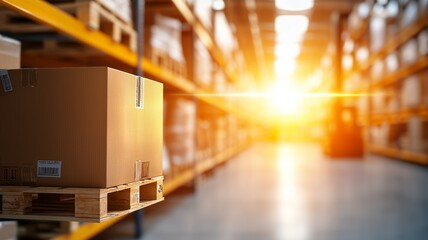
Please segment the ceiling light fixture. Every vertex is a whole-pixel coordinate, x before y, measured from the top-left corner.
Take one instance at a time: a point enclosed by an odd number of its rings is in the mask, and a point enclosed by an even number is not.
[[[290,11],[304,11],[312,9],[314,5],[314,1],[312,0],[275,0],[275,4],[278,9]]]
[[[309,25],[309,20],[307,16],[303,15],[280,15],[275,18],[275,29],[276,33],[282,35],[282,34],[289,35],[300,35],[304,34],[307,30]]]
[[[293,58],[298,56],[301,48],[299,43],[277,43],[275,46],[275,56],[279,58],[283,57],[284,56],[292,57]]]
[[[212,6],[213,10],[219,11],[224,10],[225,6],[225,2],[222,0],[213,0],[212,2]]]
[[[296,63],[294,58],[289,58],[281,57],[283,58],[278,58],[275,60],[275,64],[274,67],[276,75],[280,77],[287,77],[291,75],[294,71],[296,67]]]

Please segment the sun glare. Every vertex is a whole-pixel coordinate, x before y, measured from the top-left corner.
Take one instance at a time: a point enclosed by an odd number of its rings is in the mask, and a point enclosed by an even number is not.
[[[272,86],[269,91],[268,100],[268,104],[271,111],[277,115],[297,115],[301,113],[302,107],[302,98],[303,96],[300,89],[296,86],[288,82],[278,82]]]
[[[275,4],[278,9],[292,11],[303,11],[312,9],[314,5],[314,1],[312,0],[276,0],[275,3]]]
[[[275,30],[277,34],[282,35],[300,35],[304,34],[307,30],[309,25],[309,20],[307,16],[303,15],[280,15],[275,18]]]

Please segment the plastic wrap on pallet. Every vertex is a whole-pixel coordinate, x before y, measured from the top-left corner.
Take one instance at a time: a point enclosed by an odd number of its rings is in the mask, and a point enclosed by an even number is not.
[[[0,35],[0,68],[3,69],[15,69],[20,68],[21,63],[21,43],[17,40]]]
[[[416,107],[420,105],[421,101],[421,83],[420,79],[417,75],[413,75],[409,77],[405,79],[404,79],[402,88],[401,97],[402,106],[405,108],[412,107]]]
[[[204,26],[210,30],[211,30],[212,26],[212,1],[202,0],[193,0],[194,2],[194,11],[199,20],[201,21]]]
[[[376,52],[380,50],[383,46],[385,42],[385,35],[386,25],[385,20],[383,17],[379,16],[373,16],[370,21],[370,48],[372,52]]]
[[[420,32],[417,38],[418,44],[419,55],[422,56],[428,55],[428,28],[427,28]]]
[[[415,63],[418,59],[418,44],[416,40],[417,39],[411,39],[401,47],[400,52],[401,63],[405,66]]]
[[[213,64],[211,58],[211,57],[208,51],[201,41],[197,40],[195,42],[195,51],[194,55],[195,61],[194,60],[195,74],[195,79],[196,83],[202,87],[207,88],[211,88],[212,86],[212,80]]]
[[[417,1],[411,1],[405,6],[401,20],[400,24],[402,29],[406,28],[417,20],[419,16],[419,7]]]
[[[398,56],[396,52],[393,52],[386,57],[385,62],[385,69],[386,73],[390,74],[395,72],[397,71],[399,67],[399,63]]]

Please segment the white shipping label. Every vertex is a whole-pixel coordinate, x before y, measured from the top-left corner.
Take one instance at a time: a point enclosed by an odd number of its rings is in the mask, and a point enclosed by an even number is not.
[[[4,92],[9,92],[13,91],[13,88],[10,80],[9,75],[7,70],[0,70],[0,76]]]
[[[62,163],[61,161],[49,160],[38,160],[37,169],[37,177],[51,177],[60,178],[61,176],[61,167]]]

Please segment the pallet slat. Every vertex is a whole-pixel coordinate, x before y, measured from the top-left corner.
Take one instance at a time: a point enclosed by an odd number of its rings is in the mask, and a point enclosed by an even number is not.
[[[1,207],[0,218],[43,220],[100,222],[135,211],[159,202],[163,200],[163,176],[150,179],[131,183],[105,189],[87,188],[69,188],[47,187],[16,187],[10,186],[0,187],[0,193]]]

